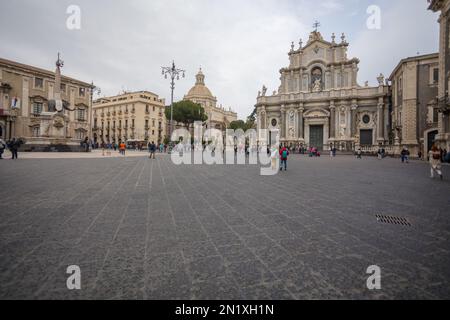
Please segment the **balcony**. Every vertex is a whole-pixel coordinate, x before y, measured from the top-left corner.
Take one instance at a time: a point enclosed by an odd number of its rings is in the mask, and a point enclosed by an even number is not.
[[[446,115],[450,114],[450,97],[448,93],[445,96],[438,99],[437,100],[438,111]]]

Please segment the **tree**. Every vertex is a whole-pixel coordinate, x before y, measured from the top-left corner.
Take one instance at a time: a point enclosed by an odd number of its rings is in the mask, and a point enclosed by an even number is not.
[[[243,120],[236,120],[238,121],[234,121],[229,124],[229,128],[233,130],[243,129],[241,130],[245,131],[247,130],[246,124]]]
[[[184,124],[188,129],[194,122],[198,121],[205,122],[208,118],[203,107],[201,105],[188,100],[183,100],[173,104],[173,120],[179,123]],[[171,114],[171,110],[169,106],[165,111],[166,118],[170,122]]]
[[[237,130],[238,129],[242,129],[244,132],[250,129],[254,128],[256,120],[256,107],[251,114],[247,118],[245,122],[243,120],[239,120],[231,122],[229,125],[229,129]]]

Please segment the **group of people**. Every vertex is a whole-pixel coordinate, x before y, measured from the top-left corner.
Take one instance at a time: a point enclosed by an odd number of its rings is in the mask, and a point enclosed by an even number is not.
[[[321,154],[318,148],[314,147],[311,147],[308,149],[309,157],[320,157],[321,155]]]
[[[2,139],[0,139],[0,160],[3,159],[3,155],[5,151],[5,150],[9,149],[12,155],[12,159],[18,159],[18,151],[21,146],[24,142],[20,139],[13,138],[12,140],[6,142]]]

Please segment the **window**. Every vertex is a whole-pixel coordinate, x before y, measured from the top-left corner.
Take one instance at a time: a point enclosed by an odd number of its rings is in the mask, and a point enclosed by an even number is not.
[[[132,119],[132,128],[136,127],[135,126],[135,121],[136,120]]]
[[[33,105],[33,113],[34,115],[38,115],[42,113],[43,108],[43,104],[41,103],[37,103],[36,101]]]
[[[85,110],[83,109],[78,109],[78,121],[85,121]]]
[[[364,115],[363,118],[363,122],[364,124],[368,124],[370,121],[370,116],[366,115]]]
[[[147,120],[145,120],[145,128],[148,128],[149,124],[149,121]]]
[[[155,112],[155,106],[153,106],[153,112]]]
[[[152,135],[156,134],[155,133],[154,129],[153,131],[152,129]]]
[[[36,126],[32,128],[32,133],[33,137],[39,137],[40,135],[40,127],[38,126]]]
[[[38,89],[43,89],[44,85],[44,80],[41,78],[37,78],[37,77],[35,78],[34,87]]]
[[[433,108],[433,123],[438,123],[438,118],[439,112],[437,108]]]
[[[439,70],[440,69],[436,68],[434,69],[433,70],[433,84],[437,84],[439,81]]]
[[[61,82],[60,91],[65,93],[66,91],[66,84],[62,84]]]
[[[125,120],[125,126],[127,129],[128,125],[128,120]]]
[[[146,113],[149,113],[149,107],[150,106],[146,105]]]
[[[79,88],[79,95],[80,97],[84,97],[86,93],[86,89],[84,88]]]
[[[82,130],[78,130],[77,132],[76,130],[76,135],[78,140],[83,140],[84,138],[84,132]]]
[[[152,127],[155,127],[155,121],[156,120],[152,119]]]

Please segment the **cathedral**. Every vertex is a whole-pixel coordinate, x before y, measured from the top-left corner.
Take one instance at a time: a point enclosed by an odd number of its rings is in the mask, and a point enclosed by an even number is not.
[[[382,73],[378,77],[378,87],[370,87],[366,81],[365,86],[360,86],[357,81],[359,59],[347,57],[348,43],[343,33],[338,42],[336,36],[332,35],[331,42],[324,40],[320,32],[316,30],[310,34],[309,39],[305,46],[301,40],[296,50],[293,42],[289,54],[289,66],[280,70],[281,78],[281,85],[272,95],[268,95],[266,86],[259,92],[256,105],[258,129],[279,130],[281,143],[287,146],[315,147],[322,151],[335,147],[339,150],[349,151],[361,148],[365,150],[371,150],[389,142],[390,114],[389,86]]]
[[[228,128],[230,123],[237,120],[237,113],[233,112],[230,108],[225,108],[217,106],[217,98],[213,95],[209,89],[205,84],[205,76],[200,68],[196,76],[196,82],[194,86],[190,89],[187,95],[185,95],[184,100],[189,100],[195,103],[199,104],[204,108],[207,115],[208,119],[205,124],[205,128],[212,128],[217,129],[224,131]]]

